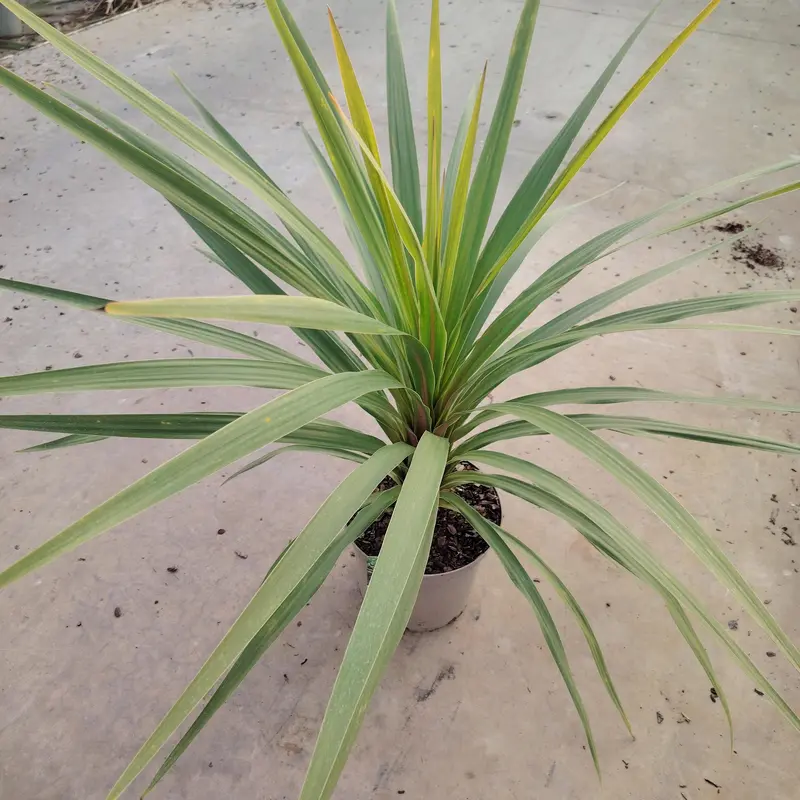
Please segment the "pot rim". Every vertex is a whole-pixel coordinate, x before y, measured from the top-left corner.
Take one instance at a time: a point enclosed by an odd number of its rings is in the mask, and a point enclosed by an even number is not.
[[[423,580],[438,579],[449,577],[470,569],[474,567],[491,551],[491,547],[487,545],[487,549],[471,562],[459,568],[445,572],[428,574],[423,574]],[[352,544],[360,556],[365,559],[370,558],[360,547],[355,540]]]

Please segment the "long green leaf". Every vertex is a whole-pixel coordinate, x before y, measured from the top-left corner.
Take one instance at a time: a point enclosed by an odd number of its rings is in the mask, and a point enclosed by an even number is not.
[[[278,389],[292,389],[324,376],[325,372],[315,367],[289,363],[261,361],[250,359],[225,359],[200,358],[196,359],[170,359],[136,362],[121,362],[0,377],[0,396],[96,390],[138,389],[162,387],[233,386],[253,386]]]
[[[800,336],[800,329],[725,323],[712,324],[655,323],[651,324],[629,323],[604,326],[596,330],[588,326],[581,326],[557,337],[543,345],[535,344],[520,348],[509,358],[502,356],[482,370],[463,392],[457,406],[460,411],[474,405],[510,376],[543,362],[559,354],[573,345],[592,337],[634,332],[648,332],[661,333],[679,330],[718,332],[736,332],[777,336]]]
[[[261,246],[251,252],[260,265],[291,285],[311,293],[353,304],[360,309],[359,301],[345,281],[318,259],[299,235],[292,232],[295,241],[302,245],[300,251],[279,231],[240,199],[198,169],[122,119],[72,93],[56,88],[56,92],[93,117],[112,132],[181,176],[193,186],[196,192],[206,193],[231,212],[238,225],[261,239]],[[235,260],[223,256],[222,265],[254,291],[261,293],[283,293],[264,273],[245,257]],[[173,202],[178,211],[203,239],[207,241],[208,235],[199,226],[211,232],[207,225]],[[250,159],[256,170],[274,187],[274,182]],[[214,233],[223,243],[228,241],[219,233]],[[212,249],[219,254],[219,247],[212,244]]]
[[[572,144],[624,58],[655,12],[657,5],[639,24],[626,40],[578,106],[531,168],[501,216],[480,256],[473,280],[473,285],[479,285],[489,270],[512,240],[540,199],[566,156]]]
[[[735,433],[651,418],[616,415],[584,414],[569,414],[564,417],[590,430],[611,430],[630,435],[666,436],[702,442],[791,455],[800,455],[800,444],[756,436]],[[518,421],[504,424],[482,431],[460,444],[453,453],[453,457],[477,447],[484,447],[497,442],[525,436],[546,434],[548,430],[525,421]],[[511,413],[504,404],[498,404],[499,408],[488,406],[483,420],[496,417],[500,414]],[[509,402],[515,408],[537,409],[542,404]]]
[[[443,188],[441,182],[443,106],[442,99],[442,79],[439,0],[431,0],[431,9],[429,31],[427,98],[427,120],[428,134],[427,157],[428,162],[427,183],[426,217],[424,235],[425,257],[435,284],[438,279],[440,247],[442,234],[441,223],[442,199]]]
[[[85,310],[102,311],[109,300],[104,298],[51,287],[4,278],[0,278],[0,289],[19,292],[31,295],[44,297],[58,303],[65,303]]]
[[[800,720],[721,625],[708,612],[652,555],[649,550],[601,506],[584,495],[567,482],[544,469],[523,460],[484,451],[474,454],[477,460],[496,465],[534,480],[535,486],[512,478],[480,472],[475,474],[474,481],[507,491],[566,520],[597,549],[657,591],[669,603],[672,595],[692,609],[732,653],[742,668],[765,692],[792,724],[800,730]],[[715,675],[710,671],[709,678],[719,693],[732,735],[732,722],[725,694]],[[686,639],[696,656],[701,656],[691,639]],[[686,637],[686,631],[679,626],[679,631]],[[710,662],[701,666],[710,669]],[[458,479],[454,477],[450,482],[456,483]]]
[[[711,0],[697,16],[673,39],[613,108],[589,138],[580,148],[560,174],[550,186],[544,196],[517,231],[500,256],[487,272],[482,286],[478,287],[479,294],[500,270],[505,263],[574,177],[632,104],[690,36],[715,9],[721,0]]]
[[[525,337],[526,342],[542,340],[566,331],[584,320],[625,297],[706,257],[720,250],[732,247],[752,230],[748,228],[746,232],[669,262],[663,265],[636,276],[588,299],[563,312],[537,329],[531,338]]]
[[[205,124],[215,135],[220,143],[224,145],[244,162],[264,177],[268,182],[275,183],[270,177],[241,144],[221,123],[209,109],[198,97],[180,78],[176,73],[172,74],[181,89],[196,108]]]
[[[88,434],[72,434],[63,437],[17,451],[21,453],[39,452],[46,451],[101,441],[108,437]]]
[[[630,239],[626,243],[608,251],[607,255],[611,255],[623,247],[633,244],[646,238],[653,238],[675,232],[697,225],[751,204],[771,199],[800,189],[800,181],[795,181],[741,199],[728,204],[722,208],[713,209],[691,217],[676,224]],[[791,155],[788,160],[789,164],[793,166],[800,165],[800,155]]]
[[[576,203],[550,210],[531,232],[523,243],[506,263],[482,296],[474,296],[462,317],[463,325],[459,339],[459,358],[464,350],[472,346],[506,287],[521,266],[532,249],[551,228],[565,217],[573,213],[584,205],[593,203],[617,190],[624,184],[619,184],[596,195]]]
[[[285,295],[285,291],[266,274],[255,267],[251,260],[224,238],[210,229],[202,222],[179,210],[186,221],[211,249],[221,265],[244,283],[256,294]],[[327,331],[302,328],[292,328],[293,332],[310,347],[325,365],[336,372],[361,370],[365,367],[355,354],[334,334]],[[385,430],[389,429],[387,417],[391,417],[391,411],[377,394],[359,401],[371,410]],[[304,363],[296,357],[286,354],[292,361]],[[171,324],[168,320],[161,324]],[[201,326],[205,323],[193,323]],[[383,407],[376,410],[377,405]]]
[[[391,218],[392,212],[381,177],[376,173],[373,162],[364,156],[364,162],[369,180],[380,210],[381,220],[375,220],[374,225],[380,232],[375,238],[387,237],[388,257],[384,260],[385,268],[376,270],[370,281],[379,285],[381,294],[391,298],[391,311],[404,316],[407,312],[411,289],[411,278],[406,266],[402,243],[396,227],[387,224]],[[381,161],[375,129],[362,91],[341,34],[329,8],[329,20],[335,49],[348,106],[355,129],[363,140],[372,158],[380,170]],[[336,180],[336,190],[346,197],[347,193],[341,182]],[[335,102],[330,98],[329,103],[336,107]],[[348,216],[354,216],[348,206]],[[359,230],[359,236],[363,241],[364,235]],[[368,264],[375,259],[370,256]],[[402,296],[404,289],[407,297]]]
[[[438,501],[439,486],[447,459],[449,447],[447,440],[425,433],[416,449],[394,510],[366,593],[339,671],[300,795],[300,800],[327,800],[331,794],[381,676],[404,631],[420,586],[428,556]]]
[[[339,183],[362,234],[367,242],[374,257],[380,262],[385,261],[387,252],[386,239],[375,198],[370,188],[368,174],[359,160],[333,109],[331,91],[302,36],[283,3],[278,0],[267,0],[267,6],[305,94],[328,153]],[[380,309],[372,308],[372,314],[380,314]]]
[[[783,291],[742,292],[716,296],[695,298],[639,308],[602,318],[596,321],[577,326],[563,333],[537,340],[535,333],[528,335],[488,363],[471,378],[456,404],[459,409],[472,407],[507,378],[559,354],[570,347],[594,337],[626,332],[689,329],[714,330],[739,330],[743,332],[791,335],[800,335],[800,331],[789,328],[782,329],[743,325],[687,325],[669,324],[688,318],[717,313],[726,313],[773,303],[795,301],[800,295],[796,290]]]
[[[664,521],[695,554],[733,593],[755,619],[784,651],[796,668],[800,670],[800,653],[759,599],[754,591],[725,555],[719,546],[702,528],[690,513],[650,475],[579,423],[546,409],[507,404],[508,412],[555,435],[597,463],[640,497],[651,510]]]
[[[149,186],[159,192],[172,204],[205,224],[242,250],[246,254],[275,268],[275,248],[264,239],[264,232],[254,229],[229,197],[220,198],[155,157],[116,135],[0,66],[0,85],[4,85],[24,100],[84,141],[91,143]],[[305,272],[294,271],[280,276],[292,285],[315,296],[326,296],[326,289]],[[334,262],[335,255],[325,253]],[[364,304],[370,305],[368,297]]]
[[[694,629],[690,619],[681,605],[671,594],[664,593],[664,597],[666,606],[676,626],[692,650],[721,701],[725,713],[729,723],[730,745],[733,750],[733,731],[732,718],[725,692],[720,691],[719,683],[705,647]]]
[[[24,430],[104,437],[179,439],[202,439],[241,417],[241,413],[225,412],[200,412],[196,413],[157,414],[85,414],[42,414],[0,415],[0,429]]]
[[[203,222],[177,206],[177,211],[192,229],[210,249],[214,257],[214,261],[239,280],[249,289],[256,294],[282,295],[286,293],[270,276],[224,236],[213,230]],[[258,261],[263,267],[268,268],[278,277],[287,278],[285,270],[279,269],[276,263],[263,257]],[[287,281],[292,285],[300,287],[297,281]],[[331,285],[326,281],[320,284],[327,288]]]
[[[288,228],[307,240],[357,296],[367,303],[371,303],[368,291],[360,282],[333,243],[261,172],[242,160],[226,146],[218,142],[189,120],[142,87],[36,16],[15,0],[3,0],[3,4],[24,22],[74,61],[146,114],[170,133],[212,161],[254,191],[267,202]]]
[[[541,572],[554,587],[567,608],[572,612],[584,636],[600,676],[612,701],[617,709],[628,731],[633,735],[630,724],[608,669],[599,643],[584,612],[572,594],[560,578],[544,561],[540,556],[525,543],[502,528],[488,520],[484,520],[483,529],[489,528],[495,536],[507,544],[511,543],[531,558]],[[462,475],[454,475],[451,479],[449,485],[453,486],[466,483],[468,478]],[[456,503],[456,510],[466,515],[465,505],[462,501]],[[474,511],[470,516],[471,525],[480,524]],[[443,497],[450,499],[450,494],[446,493]],[[497,455],[492,453],[489,457]],[[475,528],[480,532],[481,528]]]
[[[723,313],[755,307],[766,304],[795,301],[800,298],[800,290],[772,290],[770,291],[746,291],[710,296],[692,298],[641,307],[605,317],[572,330],[570,334],[578,335],[582,331],[613,326],[635,324],[646,324],[651,325],[677,321],[691,317],[717,313]],[[541,341],[551,343],[560,341],[555,337],[549,337]]]
[[[589,265],[601,257],[610,253],[609,248],[629,234],[657,218],[676,210],[695,200],[725,191],[746,182],[800,166],[800,157],[794,156],[782,161],[754,170],[675,199],[653,210],[600,233],[554,263],[541,274],[504,309],[480,337],[468,362],[469,370],[473,371],[511,335],[515,332],[537,307],[578,275]],[[727,213],[734,208],[767,199],[764,192],[736,202],[718,207],[703,217],[710,218]],[[769,197],[797,188],[797,183],[791,183],[770,192]],[[681,223],[679,227],[688,227],[699,222],[700,218],[692,218]],[[528,236],[534,236],[545,217]],[[491,285],[505,273],[504,269],[498,273]],[[527,239],[520,249],[527,248]],[[513,257],[518,258],[518,249]],[[489,314],[486,308],[484,319]]]
[[[423,238],[423,224],[419,168],[405,65],[403,55],[395,0],[387,0],[387,101],[390,149],[393,183],[399,199],[409,218],[418,238]]]
[[[360,230],[337,177],[324,155],[304,127],[300,127],[322,176],[332,195],[348,237],[358,255],[371,288],[388,314],[389,321],[399,325],[397,315],[402,313],[402,305],[395,298],[393,307],[390,302],[387,288],[384,284],[384,277],[373,254]]]
[[[442,238],[441,243],[442,253],[446,251],[450,216],[458,171],[458,167],[462,160],[465,143],[470,121],[472,117],[478,89],[477,83],[471,91],[468,97],[458,125],[445,170],[442,197]]]
[[[724,394],[710,396],[691,393],[678,393],[633,386],[602,386],[592,387],[571,388],[540,392],[515,398],[509,402],[522,402],[545,406],[567,404],[611,404],[631,402],[678,402],[717,405],[791,413],[800,412],[800,405],[789,404],[749,397]]]
[[[726,431],[720,431],[668,421],[642,417],[599,415],[568,415],[571,419],[590,429],[602,428],[632,435],[646,434],[679,438],[703,442],[792,455],[800,455],[800,444],[775,440],[764,437],[731,433]]]
[[[0,415],[0,429],[8,429],[40,431],[104,437],[176,439],[202,439],[240,418],[242,413],[201,412],[197,413],[156,414],[62,415],[52,414]],[[280,443],[313,445],[344,449],[350,449],[369,454],[384,446],[385,442],[373,436],[329,420],[320,420],[309,423],[278,439]]]
[[[750,397],[724,394],[710,396],[691,393],[675,393],[641,387],[610,386],[552,390],[512,398],[507,402],[544,407],[569,404],[602,405],[635,402],[673,402],[712,405],[787,413],[800,413],[800,405],[787,404]],[[492,403],[479,408],[474,416],[469,421],[458,428],[458,437],[463,437],[480,425],[495,419],[504,412],[495,412]],[[606,427],[606,422],[613,426],[616,420],[624,426],[624,417],[607,417],[591,414],[569,415],[592,429]],[[714,437],[724,438],[730,436],[735,438],[740,435],[722,431],[686,426],[686,434],[708,434]],[[761,443],[768,449],[773,445],[793,444],[755,437],[743,437],[752,439],[752,446],[758,448]],[[650,419],[649,422],[658,425],[663,423],[668,426],[676,423]]]
[[[325,454],[357,463],[361,463],[367,459],[365,455],[351,450],[334,448],[327,446],[316,446],[310,445],[290,445],[272,450],[242,467],[227,478],[224,483],[228,482],[257,467],[267,463],[279,456],[288,452],[308,452]]]
[[[203,173],[121,119],[67,92],[57,90],[113,131],[146,153],[161,161],[234,210],[245,223],[263,239],[266,246],[255,253],[259,264],[294,286],[316,295],[315,286],[322,287],[326,295],[361,308],[360,300],[345,280],[323,262],[304,238],[294,231],[290,231],[303,252],[298,251],[282,234],[235,196],[210,179]],[[224,237],[178,206],[177,210],[220,259],[219,263],[241,280],[255,293],[284,294],[283,290]],[[208,110],[184,85],[180,84],[195,105],[200,109],[202,117],[224,145],[255,169],[269,184],[279,191],[274,182]],[[325,349],[333,349],[332,338],[322,333],[297,332],[313,347],[321,345]]]
[[[127,322],[173,334],[179,337],[265,360],[282,361],[289,363],[306,364],[302,359],[274,345],[246,335],[210,324],[191,320],[166,320],[151,318],[124,318]],[[30,283],[0,278],[0,288],[27,294],[44,297],[58,303],[66,303],[83,309],[101,312],[110,301],[108,299]]]
[[[464,224],[466,216],[469,186],[486,74],[487,70],[485,66],[474,95],[472,110],[458,162],[454,166],[455,172],[447,218],[448,227],[442,234],[446,245],[439,280],[441,304],[446,314],[458,275],[457,268]]]
[[[338,106],[342,121],[351,132],[376,176],[380,180],[391,216],[386,225],[393,225],[414,263],[415,271],[416,297],[418,304],[418,337],[427,348],[433,362],[435,372],[441,373],[445,361],[447,342],[447,332],[438,302],[431,272],[421,245],[411,222],[398,197],[366,144]]]
[[[322,330],[336,330],[360,333],[401,336],[402,332],[375,319],[322,299],[300,296],[246,295],[244,296],[174,298],[112,302],[106,305],[106,313],[113,315],[189,318],[193,317],[258,322]]]
[[[148,787],[145,795],[150,792],[167,773],[213,716],[224,704],[288,624],[313,596],[335,564],[339,552],[333,551],[328,556],[328,562],[314,572],[314,580],[304,585],[303,590],[292,595],[262,627],[242,652],[193,723],[169,754]],[[394,502],[399,492],[399,486],[380,493],[365,506],[346,527],[341,536],[341,542],[351,543]],[[270,574],[288,550],[288,546],[276,561]]]
[[[186,221],[211,249],[221,265],[244,283],[256,294],[285,295],[285,291],[266,274],[255,267],[251,260],[224,238],[190,215],[178,209]],[[325,330],[314,330],[306,328],[292,328],[293,332],[315,352],[322,362],[332,370],[338,372],[364,369],[364,364],[335,334]],[[397,416],[384,397],[374,394],[357,401],[361,406],[375,417],[385,433],[394,439],[401,428],[398,424]],[[288,359],[296,363],[307,363],[272,345],[264,345],[276,351],[273,357],[282,354],[284,360]],[[164,320],[159,323],[166,326],[172,324],[201,326],[206,323],[192,322],[173,322]],[[356,337],[355,342],[363,352],[365,343]]]
[[[580,718],[595,767],[599,776],[600,770],[597,752],[587,713],[573,676],[565,649],[556,625],[545,602],[532,579],[517,558],[497,528],[458,496],[445,494],[442,499],[443,504],[462,514],[486,541],[498,556],[511,581],[528,600],[540,625],[546,644],[566,686]]]
[[[525,0],[511,46],[503,81],[490,125],[475,171],[468,198],[466,214],[469,224],[464,227],[459,252],[458,280],[454,284],[454,291],[448,310],[447,324],[449,328],[455,320],[451,317],[464,308],[466,300],[471,299],[472,280],[498,187],[524,75],[539,7],[539,0]]]
[[[691,393],[678,393],[631,386],[601,386],[561,389],[534,393],[513,398],[509,402],[529,404],[546,407],[556,405],[576,404],[601,405],[634,402],[649,402],[686,403],[712,405],[787,413],[800,413],[800,405],[786,404],[749,397],[724,394],[710,396]],[[466,424],[459,427],[458,435],[463,437],[480,425],[496,417],[490,405],[479,408],[477,414]]]
[[[264,631],[264,625],[283,627],[289,621],[288,614],[298,611],[297,602],[319,586],[349,542],[346,526],[351,517],[368,498],[381,479],[411,453],[411,447],[401,444],[394,444],[384,448],[352,472],[328,498],[269,573],[259,589],[182,694],[138,752],[110,791],[107,800],[116,800],[159,751],[178,727],[257,636],[267,638],[273,634]]]
[[[397,387],[396,381],[384,373],[375,371],[326,376],[285,394],[248,413],[204,439],[141,478],[0,573],[0,588],[202,479],[253,451],[288,434],[320,416],[368,392]]]
[[[613,703],[620,715],[629,733],[633,736],[632,729],[608,669],[601,647],[585,613],[567,587],[560,578],[533,549],[521,540],[487,520],[499,535],[531,558],[538,569],[554,587],[562,601],[574,616],[579,627],[586,641],[600,677]]]

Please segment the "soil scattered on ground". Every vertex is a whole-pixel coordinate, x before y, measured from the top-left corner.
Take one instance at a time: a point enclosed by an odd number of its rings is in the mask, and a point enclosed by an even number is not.
[[[425,574],[437,574],[461,568],[471,563],[488,549],[488,545],[466,519],[456,512],[440,508],[437,514],[430,555],[426,567]],[[494,488],[481,486],[477,484],[466,484],[455,488],[455,492],[484,517],[497,524],[502,520],[499,496]],[[374,522],[356,542],[360,549],[369,556],[378,556],[391,517],[391,509]],[[394,486],[394,482],[387,477],[378,488],[385,490]],[[462,462],[461,468],[475,470],[474,466]]]
[[[729,222],[724,224],[713,226],[714,230],[721,232],[733,234],[741,233],[745,228],[745,224],[734,222]]]
[[[775,270],[781,270],[785,268],[785,263],[783,259],[779,254],[759,243],[742,239],[734,244],[732,249],[733,253],[733,259],[745,264],[748,268],[757,271],[759,267]]]
[[[791,270],[785,269],[790,265],[784,256],[767,246],[761,241],[764,237],[763,233],[748,232],[747,236],[734,243],[730,250],[730,257],[736,262],[741,264],[761,277],[767,277],[781,271],[791,282],[792,278]],[[727,234],[739,234],[746,230],[748,222],[729,222],[723,224],[711,226],[711,230]],[[724,252],[711,257],[715,259],[725,256]]]

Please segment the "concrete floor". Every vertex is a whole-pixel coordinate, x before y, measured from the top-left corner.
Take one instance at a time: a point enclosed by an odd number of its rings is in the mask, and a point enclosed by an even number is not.
[[[603,690],[579,633],[557,601],[552,604],[599,739],[604,778],[597,783],[578,721],[528,608],[491,559],[484,564],[466,614],[441,633],[405,636],[374,701],[335,797],[353,800],[527,798],[671,800],[797,798],[799,739],[722,653],[710,648],[734,709],[737,739],[731,754],[721,708],[709,700],[709,685],[655,597],[602,561],[564,526],[506,497],[505,523],[537,547],[573,589],[594,623],[637,734],[630,742]],[[212,478],[0,593],[0,799],[5,800],[88,800],[104,794],[249,598],[267,566],[344,473],[340,462],[293,455],[227,485]],[[800,151],[800,7],[797,0],[738,0],[724,5],[629,113],[571,189],[571,199],[584,199],[627,181],[550,233],[508,290],[519,290],[551,260],[590,234],[684,191]],[[0,99],[0,250],[3,275],[120,297],[233,292],[233,282],[192,250],[192,235],[159,197],[13,99]],[[80,33],[76,37],[171,102],[183,103],[168,71],[178,71],[311,214],[340,239],[337,223],[295,124],[309,115],[261,4],[168,2]],[[353,560],[346,557],[316,598],[162,784],[158,798],[273,800],[296,797],[358,603]],[[687,443],[611,438],[666,483],[718,538],[793,638],[800,641],[797,551],[775,535],[783,525],[799,541],[797,468],[787,458]],[[797,341],[754,335],[675,332],[620,336],[584,345],[511,382],[497,396],[567,385],[631,384],[688,391],[746,393],[800,403]],[[4,431],[0,469],[0,564],[8,563],[183,447],[179,442],[114,441],[35,456],[14,453],[46,437]],[[503,200],[649,4],[648,0],[553,0],[544,3],[502,193]],[[3,374],[108,361],[188,354],[185,343],[35,299],[1,295],[0,353]],[[608,478],[555,443],[510,442],[509,452],[527,453],[586,487],[657,548],[723,620],[739,620],[736,637],[795,707],[800,708],[799,679],[727,596],[696,566],[671,534]],[[451,0],[443,6],[446,94],[450,116],[456,115],[485,57],[490,57],[489,94],[496,91],[520,2]],[[790,287],[800,253],[798,200],[792,196],[745,214],[787,258],[786,270],[759,275],[726,258],[702,263],[637,296],[635,303],[754,287]],[[263,401],[263,391],[203,390],[5,398],[2,413],[243,409]],[[541,318],[618,280],[699,246],[714,234],[701,230],[634,246],[589,270],[544,311]],[[382,12],[369,0],[339,0],[335,9],[381,127],[384,123]],[[617,96],[701,3],[670,0],[634,49],[608,97]],[[45,47],[14,57],[12,67],[27,77],[89,92],[120,113],[124,106]],[[786,415],[686,408],[686,421],[796,440],[798,423]],[[423,108],[426,1],[400,2],[415,109]],[[291,5],[326,69],[334,68],[322,0],[297,0]],[[791,325],[798,319],[785,305],[739,316],[760,324]],[[277,328],[262,333],[291,348],[301,347]],[[650,406],[644,413],[675,419],[677,409]],[[363,425],[358,409],[346,409],[339,417]]]

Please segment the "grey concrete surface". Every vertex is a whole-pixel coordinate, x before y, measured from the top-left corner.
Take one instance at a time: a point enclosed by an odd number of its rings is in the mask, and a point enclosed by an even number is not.
[[[635,728],[636,741],[629,740],[600,684],[577,628],[544,584],[594,723],[605,777],[598,783],[575,715],[529,610],[491,559],[483,566],[466,614],[441,633],[406,636],[385,676],[335,796],[355,800],[515,799],[792,800],[800,780],[798,737],[715,646],[709,647],[733,706],[737,737],[731,753],[720,703],[712,704],[706,679],[653,595],[602,561],[562,524],[504,497],[505,523],[539,549],[570,585],[592,620]],[[229,485],[212,478],[0,592],[0,799],[5,800],[92,800],[104,794],[255,590],[267,566],[344,473],[340,463],[292,454]],[[625,185],[583,207],[544,239],[507,292],[524,287],[546,264],[596,231],[686,190],[800,152],[800,7],[796,0],[726,2],[637,103],[573,185],[568,200],[586,199],[626,181]],[[4,276],[46,282],[113,297],[232,292],[235,284],[192,249],[192,235],[159,197],[4,93],[0,98],[0,258]],[[261,3],[167,2],[77,34],[77,38],[171,102],[185,104],[168,72],[174,69],[211,105],[261,162],[340,241],[332,206],[308,158],[296,122],[310,117]],[[157,798],[277,800],[296,797],[358,604],[353,560],[347,559],[163,783]],[[794,639],[800,640],[798,549],[782,542],[781,527],[800,542],[798,468],[789,458],[689,443],[609,437],[669,487],[719,540]],[[565,385],[631,384],[687,391],[746,393],[800,403],[797,342],[789,337],[680,331],[619,336],[581,346],[510,382],[497,397]],[[0,564],[5,565],[183,447],[179,442],[115,441],[38,455],[15,454],[43,436],[6,431],[0,443]],[[646,0],[557,0],[543,4],[500,200],[509,197],[517,181],[648,6]],[[207,353],[204,348],[33,299],[2,295],[0,304],[0,369],[4,374],[122,359]],[[556,443],[519,441],[507,445],[570,477],[609,506],[703,594],[721,621],[738,620],[734,636],[792,703],[800,709],[799,679],[725,592],[708,578],[673,535],[610,479]],[[451,123],[486,57],[490,58],[489,96],[497,91],[519,1],[450,0],[443,5],[446,100]],[[634,303],[749,288],[791,287],[800,255],[798,201],[791,196],[744,214],[787,259],[786,270],[754,272],[726,257],[703,262],[636,296]],[[263,391],[202,389],[3,399],[0,411],[104,412],[245,409],[264,399]],[[701,230],[642,243],[592,267],[533,320],[713,239],[714,231]],[[384,134],[383,5],[367,0],[339,0],[334,7]],[[12,67],[26,77],[81,91],[134,119],[121,103],[44,46],[12,58]],[[609,98],[617,96],[701,3],[668,0],[614,82]],[[797,440],[797,422],[785,415],[692,407],[681,412],[690,422]],[[423,109],[426,2],[399,2],[416,111]],[[290,4],[326,69],[334,69],[322,0],[298,0]],[[785,304],[737,316],[759,324],[790,326],[799,319]],[[299,350],[291,336],[270,327],[260,334]],[[650,406],[645,413],[677,419],[678,409]],[[366,425],[350,407],[339,418]]]

